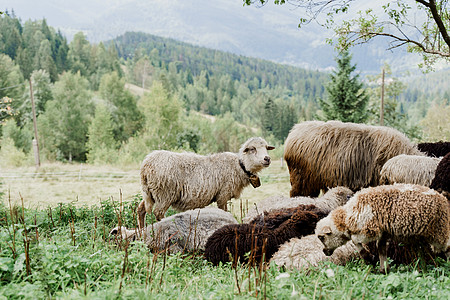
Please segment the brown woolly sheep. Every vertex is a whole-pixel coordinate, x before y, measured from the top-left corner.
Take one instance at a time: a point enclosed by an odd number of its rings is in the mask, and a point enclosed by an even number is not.
[[[417,146],[419,150],[420,151],[431,157],[442,157],[446,155],[446,154],[450,152],[450,142],[438,141],[440,142],[430,143],[419,143]]]
[[[326,210],[322,210],[318,207],[314,205],[305,205],[301,204],[297,206],[289,208],[284,208],[273,210],[269,212],[265,211],[264,214],[259,215],[252,220],[249,224],[266,227],[266,229],[273,230],[279,227],[283,223],[292,217],[296,212],[300,210],[305,211],[310,211],[316,214],[321,219],[328,215],[330,211]]]
[[[435,172],[435,177],[432,181],[430,187],[443,194],[450,202],[450,153],[447,153],[442,159],[438,165]]]
[[[238,198],[245,187],[251,184],[255,187],[259,187],[260,183],[257,173],[269,166],[271,161],[267,151],[275,148],[268,145],[264,138],[254,137],[246,141],[241,147],[238,154],[227,152],[204,156],[193,153],[177,153],[166,151],[154,151],[145,157],[141,167],[141,183],[143,199],[138,209],[139,225],[142,229],[145,224],[145,214],[153,211],[157,220],[162,220],[167,209],[171,206],[180,211],[204,207],[216,201],[219,208],[226,210],[227,202],[232,198]]]
[[[300,205],[305,205],[312,204],[322,211],[328,213],[332,210],[346,203],[350,197],[355,193],[346,187],[334,187],[326,192],[325,194],[318,198],[304,197],[295,197],[291,198],[280,195],[266,198],[257,203],[247,212],[246,216],[242,219],[243,223],[249,223],[259,216],[263,216],[265,212],[272,212],[270,211],[286,208],[294,208]]]
[[[351,240],[364,257],[367,254],[363,245],[375,241],[377,242],[378,254],[380,265],[380,272],[388,271],[387,254],[387,240],[404,241],[419,238],[431,245],[435,253],[447,252],[450,245],[450,207],[446,198],[432,189],[420,185],[402,184],[396,184],[367,188],[359,191],[343,206],[335,209],[326,217],[318,222],[315,233],[324,245],[324,254],[331,254],[338,247]]]
[[[345,186],[355,191],[365,187],[378,185],[380,176],[380,170],[387,160],[399,154],[424,155],[410,142],[406,136],[393,128],[350,123],[345,123],[338,121],[308,121],[294,125],[286,139],[284,157],[289,168],[291,188],[290,196],[317,196],[323,190],[337,186]]]
[[[336,249],[331,256],[326,256],[323,251],[324,246],[315,234],[311,234],[300,238],[294,238],[280,246],[279,250],[272,257],[271,262],[274,262],[277,266],[289,269],[307,270],[308,268],[318,266],[321,261],[330,261],[338,265],[344,265],[349,261],[353,259],[359,258],[359,254],[355,245],[350,241],[344,245],[341,246]]]
[[[199,250],[204,250],[207,238],[214,232],[225,225],[236,224],[238,223],[234,217],[230,213],[215,207],[209,206],[204,208],[191,210],[173,215],[151,225],[142,230],[136,229],[130,229],[115,227],[110,232],[111,235],[115,235],[120,234],[123,239],[134,240],[142,235],[145,242],[151,250],[156,252],[166,250],[172,253],[179,252],[193,252]]]
[[[416,184],[425,186],[429,186],[435,176],[435,172],[438,165],[441,160],[441,158],[430,157],[426,156],[408,155],[402,154],[389,159],[383,166],[380,173],[380,185],[387,185],[397,183],[405,183]]]
[[[320,217],[311,211],[299,209],[290,218],[282,223],[279,227],[272,230],[265,227],[254,224],[247,224],[227,225],[219,229],[210,236],[206,243],[204,256],[209,261],[216,265],[230,261],[235,265],[239,262],[246,262],[250,260],[251,263],[260,263],[264,256],[264,261],[268,261],[277,250],[280,245],[292,238],[306,235],[312,233]],[[250,252],[249,258],[245,256]]]

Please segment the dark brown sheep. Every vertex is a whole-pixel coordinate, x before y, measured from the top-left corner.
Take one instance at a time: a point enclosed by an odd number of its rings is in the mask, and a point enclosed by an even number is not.
[[[282,208],[270,211],[271,212],[264,211],[264,215],[259,215],[255,218],[248,224],[251,224],[260,226],[264,226],[266,229],[273,230],[279,227],[283,223],[288,220],[299,210],[305,211],[309,211],[318,215],[319,219],[321,219],[328,215],[331,210],[320,209],[314,205],[303,205],[303,204],[296,207],[288,208]]]
[[[444,156],[448,153],[450,152],[450,142],[438,141],[440,142],[430,143],[419,143],[417,146],[420,151],[431,157],[440,157]]]
[[[450,153],[447,153],[442,159],[438,165],[435,172],[435,176],[431,183],[430,188],[431,188],[443,194],[450,202]]]
[[[314,197],[318,196],[321,190],[325,191],[335,186],[344,186],[356,191],[369,186],[375,186],[379,184],[381,168],[387,160],[400,154],[417,155],[424,155],[409,140],[404,134],[392,128],[380,126],[373,126],[335,121],[324,122],[320,121],[309,121],[294,125],[285,142],[285,149],[284,156],[289,169],[291,188],[290,197],[309,196]]]
[[[233,224],[224,226],[213,233],[208,239],[206,243],[204,257],[215,265],[227,262],[232,261],[234,266],[239,262],[243,263],[249,261],[253,263],[260,263],[264,256],[264,261],[268,261],[283,243],[294,237],[299,237],[311,234],[314,230],[316,225],[319,220],[319,216],[311,211],[298,209],[290,218],[285,221],[278,227],[272,230],[266,227],[255,224]],[[250,253],[248,257],[245,254]],[[270,226],[275,226],[275,223]]]

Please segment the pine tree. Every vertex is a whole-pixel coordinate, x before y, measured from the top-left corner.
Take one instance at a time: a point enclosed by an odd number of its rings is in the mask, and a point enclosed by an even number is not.
[[[351,56],[348,51],[342,51],[336,59],[338,65],[338,69],[330,75],[330,81],[326,87],[328,98],[327,100],[319,99],[319,104],[322,110],[324,119],[327,120],[339,120],[345,122],[364,123],[368,117],[366,109],[369,98],[366,94],[365,90],[362,89],[363,84],[358,81],[359,74],[352,77],[351,73],[356,69],[356,65],[351,65]]]

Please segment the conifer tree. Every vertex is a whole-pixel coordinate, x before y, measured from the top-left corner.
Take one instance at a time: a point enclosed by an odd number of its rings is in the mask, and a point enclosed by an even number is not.
[[[327,100],[319,99],[319,104],[322,110],[324,120],[339,120],[345,122],[364,123],[367,119],[368,115],[366,109],[369,98],[364,89],[362,89],[363,85],[358,79],[359,75],[352,76],[351,73],[356,69],[356,65],[351,65],[351,56],[348,51],[342,51],[336,59],[339,68],[330,75],[330,81],[326,87],[328,98]]]

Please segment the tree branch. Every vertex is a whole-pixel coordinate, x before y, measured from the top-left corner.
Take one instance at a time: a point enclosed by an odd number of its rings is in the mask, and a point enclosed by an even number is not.
[[[430,5],[429,7],[433,17],[438,27],[440,34],[441,32],[442,37],[446,44],[450,47],[450,37],[439,13],[436,6],[435,0],[430,0]]]
[[[417,41],[409,39],[410,38],[402,38],[395,35],[389,33],[379,32],[366,32],[362,33],[357,31],[350,31],[347,33],[352,33],[358,36],[359,37],[354,40],[362,39],[368,36],[383,36],[392,38],[399,42],[402,42],[401,45],[406,44],[413,44],[421,48],[424,53],[432,54],[436,54],[445,57],[450,57],[450,53],[435,50],[427,48],[421,43]],[[395,48],[397,47],[393,47],[391,48]]]
[[[416,2],[420,3],[425,6],[428,7],[429,7],[430,3],[422,0],[416,0]]]

